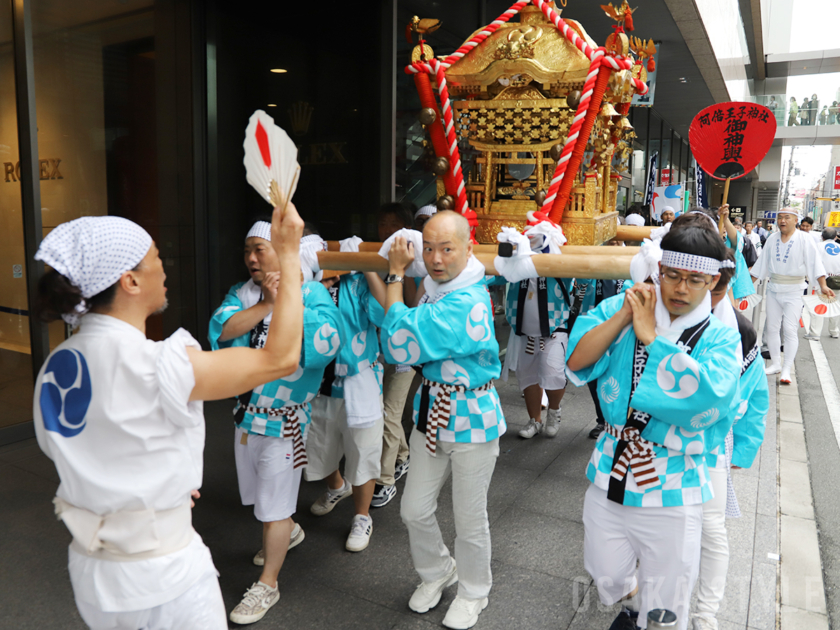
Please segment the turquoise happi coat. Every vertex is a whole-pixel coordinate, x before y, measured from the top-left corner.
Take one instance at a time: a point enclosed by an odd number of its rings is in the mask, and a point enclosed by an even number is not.
[[[496,388],[474,391],[500,377],[499,346],[495,336],[490,298],[483,277],[473,284],[442,294],[438,298],[408,309],[402,302],[391,306],[381,326],[382,350],[387,362],[395,364],[423,365],[422,375],[430,381],[463,386],[466,391],[452,393],[451,398],[451,412],[447,426],[438,428],[437,440],[448,442],[480,443],[495,440],[505,432],[506,425]],[[417,426],[424,387],[419,388],[414,400],[413,419]],[[429,406],[434,402],[433,394]]]
[[[598,439],[586,471],[589,481],[607,492],[610,499],[625,505],[640,507],[664,507],[702,504],[713,496],[704,454],[711,427],[722,421],[732,423],[739,403],[738,384],[741,366],[738,360],[739,335],[710,314],[710,300],[708,295],[704,304],[676,321],[647,347],[638,344],[632,325],[628,325],[617,337],[598,361],[589,367],[576,371],[566,369],[571,381],[578,385],[597,379],[600,404],[607,423],[621,431],[627,422],[630,408],[650,416],[640,436],[652,444],[653,464],[659,483],[654,486],[637,484],[632,469],[620,480],[610,474],[626,444],[606,431]],[[625,295],[619,295],[605,300],[595,308],[577,319],[570,337],[568,355],[572,356],[582,336],[620,311]],[[694,349],[688,355],[684,331],[679,328],[681,319],[689,333],[696,331],[688,342]],[[632,396],[634,371],[641,371]]]
[[[249,403],[257,408],[278,409],[292,405],[305,405],[297,415],[304,435],[311,419],[311,408],[308,403],[318,394],[325,367],[336,358],[343,341],[343,326],[339,312],[328,292],[320,282],[308,282],[303,285],[302,290],[304,309],[301,355],[298,370],[286,377],[258,386],[248,395],[241,397],[233,412],[240,411],[240,406]],[[247,283],[240,283],[233,286],[211,318],[208,337],[213,350],[228,347],[248,347],[251,343],[253,331],[231,340],[219,341],[224,325],[232,316],[256,303]],[[278,437],[282,437],[286,417],[245,411],[239,426],[248,433]],[[267,322],[260,322],[258,334],[267,333]]]

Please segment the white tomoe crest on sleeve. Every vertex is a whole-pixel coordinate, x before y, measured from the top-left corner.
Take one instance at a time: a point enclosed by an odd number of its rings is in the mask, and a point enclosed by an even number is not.
[[[355,335],[352,339],[351,346],[353,351],[356,356],[361,356],[364,352],[366,347],[366,343],[367,331],[361,331]]]
[[[134,269],[144,259],[152,244],[152,238],[143,228],[130,220],[119,217],[106,216],[102,217],[84,217],[59,225],[45,237],[35,255],[35,259],[46,263],[80,289],[84,298],[91,298],[116,283],[124,272]]]
[[[687,353],[677,352],[666,356],[660,363],[657,369],[657,384],[667,396],[677,399],[687,398],[694,394],[699,388],[699,368],[696,362]]]
[[[445,360],[441,366],[441,375],[444,382],[463,386],[469,389],[470,385],[470,379],[467,371],[453,360]]]
[[[337,352],[339,346],[338,331],[328,323],[324,323],[316,332],[313,342],[314,347],[319,354],[327,356],[331,356]]]
[[[620,390],[619,382],[612,376],[601,384],[600,391],[601,399],[608,403],[614,402],[618,397]]]
[[[479,342],[487,341],[491,338],[492,332],[489,322],[489,310],[486,304],[479,302],[473,306],[469,313],[466,324],[467,335],[473,340]]]
[[[690,422],[692,427],[696,429],[702,429],[712,424],[718,420],[719,416],[719,411],[715,408],[711,408],[691,418]]]
[[[388,341],[389,350],[394,360],[398,363],[414,364],[420,357],[420,349],[416,338],[413,333],[405,329],[400,329],[391,336]]]

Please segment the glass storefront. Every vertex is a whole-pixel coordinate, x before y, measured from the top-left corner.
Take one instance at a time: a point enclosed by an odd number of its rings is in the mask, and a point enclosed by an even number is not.
[[[0,185],[0,301],[0,429],[31,420],[31,405],[33,389],[26,268],[27,260],[24,245],[18,141],[11,4],[7,3],[0,8],[0,156],[4,169],[4,178]]]
[[[429,40],[437,55],[452,52],[475,30],[508,7],[484,0],[449,4],[415,0],[378,4],[366,12],[363,33],[324,34],[307,7],[277,3],[253,13],[223,1],[123,0],[112,2],[21,0],[29,19],[18,35],[31,50],[14,44],[11,3],[0,9],[0,149],[4,166],[0,217],[0,443],[7,439],[1,429],[31,421],[32,372],[70,332],[61,321],[46,328],[30,320],[31,297],[27,289],[37,277],[37,265],[29,265],[37,243],[24,226],[40,220],[42,236],[63,222],[85,216],[115,215],[135,220],[152,234],[162,254],[171,306],[148,323],[148,336],[159,340],[182,326],[200,341],[205,340],[208,317],[230,285],[243,277],[242,240],[253,219],[271,211],[246,182],[241,148],[248,117],[258,108],[266,111],[293,136],[302,170],[295,201],[304,218],[315,223],[326,239],[356,234],[368,240],[375,238],[378,205],[396,199],[421,205],[435,201],[438,185],[429,168],[430,149],[417,118],[419,101],[413,79],[403,71],[414,46],[405,39],[405,27],[414,15],[442,19],[443,25]],[[650,109],[636,109],[630,119],[636,130],[630,175],[620,182],[617,203],[619,210],[642,200],[648,155],[660,151],[660,167],[684,162],[684,149],[670,146],[671,129]],[[17,108],[25,106],[21,136],[37,138],[35,181],[21,180]],[[16,55],[30,63],[34,100],[16,95]],[[464,140],[461,146],[465,174],[480,167]],[[505,176],[530,183],[530,176],[509,168]]]

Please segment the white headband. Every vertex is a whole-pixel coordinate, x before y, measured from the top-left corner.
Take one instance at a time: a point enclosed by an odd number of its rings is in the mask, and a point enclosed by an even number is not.
[[[327,250],[327,244],[318,234],[312,234],[307,236],[302,237],[300,243],[300,250],[301,269],[304,276],[304,281],[307,282],[314,280],[319,280],[320,268],[317,256],[317,252]]]
[[[421,216],[432,216],[437,213],[438,209],[435,205],[425,205],[416,211],[414,217],[415,219]]]
[[[625,217],[625,221],[626,225],[635,226],[639,227],[644,226],[644,218],[640,215],[636,213],[631,213]]]
[[[130,220],[119,217],[84,217],[59,225],[44,238],[34,258],[48,265],[80,289],[83,298],[88,299],[100,293],[117,282],[124,273],[137,267],[149,251],[152,244],[152,237],[141,227]],[[77,325],[79,317],[88,310],[84,300],[76,307],[76,313],[62,315],[63,319],[73,326]]]
[[[270,242],[271,240],[271,224],[265,221],[256,221],[247,234],[246,239],[253,237],[261,238]]]
[[[735,266],[730,260],[722,261],[709,257],[701,256],[668,250],[663,250],[661,261],[661,265],[672,268],[712,275],[718,274],[721,268],[732,268]]]
[[[694,211],[690,211],[689,214],[694,214],[702,216],[708,219],[715,230],[717,231],[718,227],[715,223],[714,219],[706,213],[701,211],[695,210]]]

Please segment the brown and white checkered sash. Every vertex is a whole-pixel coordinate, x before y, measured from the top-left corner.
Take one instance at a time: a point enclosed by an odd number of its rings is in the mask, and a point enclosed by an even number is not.
[[[253,415],[266,415],[270,417],[285,417],[282,438],[293,440],[293,460],[295,469],[303,467],[308,464],[308,460],[303,440],[299,419],[296,412],[305,408],[308,403],[300,404],[288,405],[281,408],[266,408],[258,407],[252,404],[246,405],[246,411]]]
[[[446,427],[449,423],[453,401],[451,396],[457,392],[464,393],[468,390],[465,386],[432,381],[422,377],[422,385],[429,388],[438,387],[439,391],[428,413],[428,419],[426,423],[425,438],[425,446],[431,456],[436,456],[437,431],[439,427]],[[493,387],[493,382],[491,381],[470,391],[487,391]]]
[[[621,430],[607,422],[605,432],[618,440],[627,442],[627,446],[613,465],[611,477],[617,480],[623,479],[627,473],[628,469],[632,470],[636,482],[639,487],[649,488],[655,488],[661,483],[653,465],[654,453],[653,448],[654,444],[642,438],[638,428],[626,426]]]
[[[539,348],[541,352],[545,351],[545,337],[537,337],[527,336],[525,351],[526,354],[533,355],[535,351],[535,347],[538,343]]]

